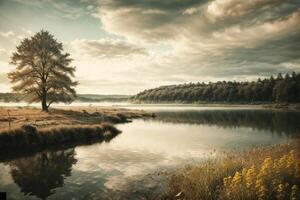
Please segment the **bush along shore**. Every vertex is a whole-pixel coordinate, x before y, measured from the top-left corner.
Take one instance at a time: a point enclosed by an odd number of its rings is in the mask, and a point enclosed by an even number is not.
[[[176,172],[170,177],[167,191],[164,199],[181,199],[190,200],[194,199],[211,200],[252,200],[256,199],[265,200],[273,199],[280,200],[300,200],[300,139],[295,139],[292,143],[277,145],[271,147],[257,148],[241,154],[231,153],[220,159],[212,161],[208,161],[198,166],[191,166]]]
[[[66,126],[37,129],[35,126],[29,125],[24,125],[18,128],[1,130],[0,135],[0,149],[34,148],[54,146],[73,143],[80,144],[86,144],[90,143],[94,141],[108,141],[120,133],[121,131],[116,128],[112,125],[107,123],[104,123],[100,125],[92,125]]]

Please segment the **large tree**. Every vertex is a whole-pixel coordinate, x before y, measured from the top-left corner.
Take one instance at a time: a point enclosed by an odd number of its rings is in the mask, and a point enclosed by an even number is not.
[[[60,43],[48,32],[42,30],[31,37],[23,40],[16,48],[16,52],[14,52],[11,58],[11,64],[16,65],[16,69],[7,75],[13,84],[12,88],[14,92],[21,94],[24,100],[30,103],[37,102],[41,102],[43,111],[48,111],[49,106],[53,103],[61,102],[70,103],[76,95],[74,87],[79,83],[73,80],[75,69],[76,68],[70,65],[72,60],[69,53],[64,53],[62,43]]]

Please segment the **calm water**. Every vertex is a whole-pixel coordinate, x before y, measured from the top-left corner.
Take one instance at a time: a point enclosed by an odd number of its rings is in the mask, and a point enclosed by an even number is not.
[[[255,109],[248,110],[240,108],[231,109],[227,108],[168,107],[138,107],[148,109],[157,113],[158,117],[154,119],[140,120],[135,120],[131,123],[118,125],[123,132],[108,143],[99,143],[87,146],[40,152],[35,154],[28,154],[9,159],[0,158],[0,191],[6,191],[10,199],[72,199],[132,199],[140,199],[140,197],[153,197],[159,193],[165,184],[165,178],[159,174],[164,171],[189,164],[194,164],[204,159],[215,156],[223,150],[232,150],[241,151],[255,146],[280,143],[286,141],[300,130],[300,113]]]

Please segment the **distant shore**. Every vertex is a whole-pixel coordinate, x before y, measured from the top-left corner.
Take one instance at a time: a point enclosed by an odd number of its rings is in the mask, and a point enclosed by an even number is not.
[[[193,103],[185,102],[88,102],[90,103],[84,102],[75,102],[69,105],[61,104],[53,105],[53,109],[60,110],[76,110],[74,111],[90,110],[91,113],[97,110],[110,111],[123,113],[127,109],[137,114],[141,114],[143,108],[160,106],[165,107],[222,107],[231,108],[229,107],[236,108],[249,108],[268,109],[285,110],[296,111],[300,111],[300,103],[287,103],[255,102],[249,103],[239,102],[235,103],[221,102],[197,102]],[[25,104],[24,102],[16,103],[8,103],[0,102],[0,109],[17,109],[15,108],[24,109],[37,109],[41,106],[38,104]],[[1,127],[1,119],[0,121],[0,129]],[[1,117],[1,110],[0,115]]]
[[[229,103],[223,102],[225,103],[216,102],[218,103],[204,102],[190,103],[182,102],[184,103],[175,102],[171,103],[171,102],[144,102],[140,103],[134,103],[130,105],[156,106],[154,105],[167,106],[184,106],[203,107],[241,107],[250,108],[248,107],[255,108],[275,109],[292,110],[300,110],[300,103],[293,103],[295,104],[289,103],[262,103],[258,102],[252,103]]]

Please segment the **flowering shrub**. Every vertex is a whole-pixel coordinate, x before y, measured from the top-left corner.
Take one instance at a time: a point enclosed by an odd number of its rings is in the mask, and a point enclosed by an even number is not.
[[[283,200],[300,200],[300,141],[296,138],[292,143],[288,144],[275,145],[275,146],[253,149],[247,152],[241,154],[237,153],[227,154],[220,160],[209,161],[199,165],[190,167],[176,173],[170,178],[168,191],[165,199],[192,199],[215,200],[213,199],[230,200],[266,200],[270,199]],[[175,197],[180,193],[180,198]]]
[[[300,183],[300,161],[294,150],[292,150],[287,154],[277,159],[273,159],[270,157],[265,158],[262,164],[257,166],[254,165],[249,168],[244,168],[240,171],[236,171],[233,177],[229,176],[223,179],[223,190],[221,196],[224,196],[224,199],[257,199],[261,200],[266,199],[274,199],[283,200],[288,199],[295,200],[297,199],[298,187]]]

